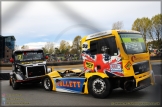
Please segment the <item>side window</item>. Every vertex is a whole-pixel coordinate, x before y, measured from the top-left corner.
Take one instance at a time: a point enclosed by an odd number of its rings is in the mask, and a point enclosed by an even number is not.
[[[98,53],[98,48],[97,50],[98,46],[98,40],[94,41],[91,41],[90,44],[90,51],[91,55],[99,54]]]
[[[98,54],[102,54],[103,52],[102,50],[101,52],[101,48],[104,46],[107,46],[108,49],[106,53],[112,56],[114,56],[118,55],[117,45],[116,44],[115,37],[110,37],[106,38],[93,41],[90,42],[90,53],[93,55]]]
[[[108,50],[108,54],[111,54],[109,55],[114,56],[118,55],[117,45],[116,44],[115,37],[114,36],[112,37],[106,38],[106,47],[107,45],[109,49]]]

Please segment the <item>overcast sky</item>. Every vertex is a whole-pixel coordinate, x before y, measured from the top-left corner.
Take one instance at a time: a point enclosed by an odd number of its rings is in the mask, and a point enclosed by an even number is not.
[[[14,35],[16,39],[16,45],[22,46],[23,45],[27,45],[31,48],[39,48],[43,47],[46,42],[54,42],[55,46],[58,46],[61,40],[66,40],[71,44],[74,38],[78,35],[82,36],[101,31],[109,30],[112,28],[112,24],[118,21],[122,21],[124,25],[123,29],[130,30],[134,21],[138,18],[146,17],[151,18],[155,15],[161,13],[161,5],[160,1],[130,1],[132,2],[124,1],[94,1],[61,1],[63,2],[57,1],[18,1],[1,1],[1,15],[2,21],[1,26],[2,36],[7,36]]]

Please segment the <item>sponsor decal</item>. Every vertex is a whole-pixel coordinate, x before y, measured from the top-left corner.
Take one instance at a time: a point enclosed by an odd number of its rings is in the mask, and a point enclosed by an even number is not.
[[[131,65],[130,60],[125,66],[126,69],[129,70],[130,70]]]
[[[31,62],[21,62],[21,64],[32,64],[41,63],[45,63],[45,61],[33,61]]]
[[[90,69],[94,68],[94,64],[90,62],[86,61],[85,64],[85,66],[88,68],[92,68]]]
[[[62,91],[65,90],[63,91],[67,90],[71,92],[75,92],[79,93],[83,91],[82,90],[85,78],[58,78],[60,79],[56,78],[58,79],[54,78],[54,80],[56,84],[56,91],[58,89],[62,89]]]
[[[22,60],[22,55],[20,54],[18,55],[17,56],[17,60]]]
[[[134,61],[136,57],[134,56],[131,57],[132,62],[134,62]]]
[[[141,65],[140,67],[139,65],[139,70],[143,71],[147,68],[146,65]]]
[[[57,86],[70,87],[75,87],[80,88],[80,81],[60,81],[56,83]]]
[[[100,54],[94,55],[94,57],[92,57],[92,55],[90,53],[88,54],[85,52],[83,53],[82,54],[84,66],[84,72],[91,70],[89,71],[94,72],[100,72],[105,73],[109,76],[124,76],[123,71],[122,73],[121,62],[121,58],[120,51],[117,56],[111,56],[111,59],[110,59],[106,56],[104,55],[106,54]],[[96,68],[98,67],[96,66],[100,66],[100,68],[98,69],[93,69]]]
[[[130,38],[131,40],[131,42],[139,42],[138,38]]]
[[[111,64],[110,66],[111,72],[117,71],[121,71],[122,69],[121,68],[121,64]]]
[[[132,56],[131,59],[132,63],[133,62],[137,60],[141,60],[149,58],[149,56],[140,57]]]
[[[94,34],[88,35],[86,40],[98,37],[105,35],[111,34],[113,32],[109,31],[105,31],[97,33]]]

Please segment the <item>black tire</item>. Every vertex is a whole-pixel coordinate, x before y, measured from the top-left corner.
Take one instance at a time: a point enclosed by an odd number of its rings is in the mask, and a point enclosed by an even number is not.
[[[12,78],[11,85],[12,83],[12,88],[15,90],[19,89],[20,84],[16,82],[16,79],[14,78]]]
[[[124,87],[124,82],[121,86],[120,84],[120,88],[123,90],[125,90]]]
[[[128,84],[126,85],[124,83],[119,87],[124,90],[125,92],[132,92],[133,89],[135,88],[135,84],[132,84],[130,85],[130,84]],[[125,88],[127,88],[127,90]],[[138,90],[135,90],[138,91]],[[128,88],[127,88],[128,87]],[[133,91],[134,92],[134,91]]]
[[[45,90],[50,91],[52,90],[53,84],[52,86],[52,82],[50,78],[51,77],[46,76],[45,78],[44,76],[43,82],[44,83],[42,83]]]
[[[12,86],[11,79],[10,77],[9,80],[9,85]]]
[[[96,98],[105,98],[109,96],[112,91],[111,86],[111,85],[108,79],[104,79],[100,77],[93,77],[89,80],[88,85],[88,90],[91,95]]]

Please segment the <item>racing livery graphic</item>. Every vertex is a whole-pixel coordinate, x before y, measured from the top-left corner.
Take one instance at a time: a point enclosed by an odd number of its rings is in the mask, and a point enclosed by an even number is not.
[[[91,55],[91,54],[88,49],[86,49],[84,48],[82,52],[82,56],[84,65],[85,72],[89,71],[94,72],[100,72],[105,73],[109,76],[124,76],[124,75],[121,68],[121,63],[122,65],[120,53],[116,56],[111,56],[111,57],[107,54],[103,54]],[[98,65],[100,69],[99,70],[97,69]],[[85,42],[84,47],[86,44]]]
[[[42,81],[45,90],[50,91],[54,91],[74,93],[85,94],[89,94],[96,98],[105,98],[109,96],[113,89],[120,88],[127,92],[134,92],[155,84],[154,78],[154,74],[152,68],[150,64],[149,54],[142,36],[139,32],[135,31],[113,30],[108,30],[110,31],[105,31],[92,34],[85,36],[81,39],[82,53],[81,53],[83,61],[83,70],[79,69],[75,69],[71,70],[69,69],[59,70],[55,70],[47,74]]]
[[[56,91],[66,92],[77,93],[81,93],[82,91],[83,86],[85,78],[54,78],[54,79],[56,86]]]

